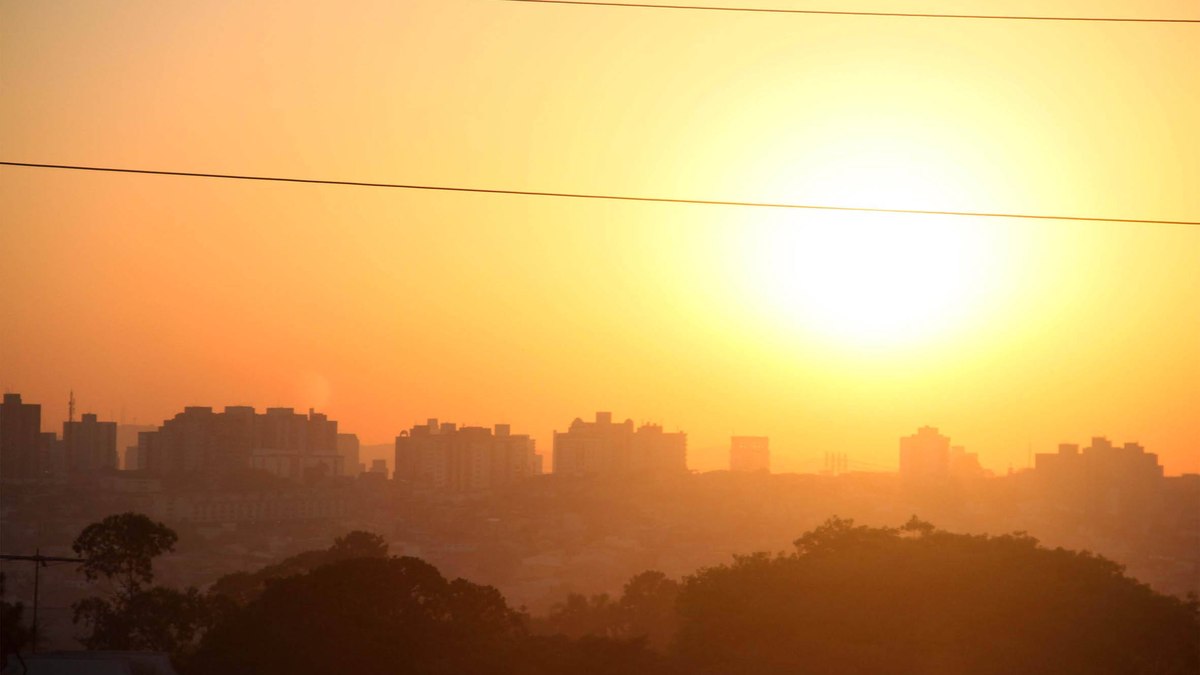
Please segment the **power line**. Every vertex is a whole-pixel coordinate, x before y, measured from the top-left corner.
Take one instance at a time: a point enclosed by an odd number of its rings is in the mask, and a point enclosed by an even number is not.
[[[1059,215],[866,207],[791,203],[657,197],[588,193],[576,193],[470,187],[391,183],[195,172],[1,161],[2,166],[148,175],[323,185],[506,195],[654,203],[784,209],[970,217],[1150,224],[1200,226],[1200,221],[1194,221]]]
[[[36,549],[34,555],[0,555],[0,560],[7,561],[21,561],[34,563],[34,578],[33,601],[31,628],[31,636],[32,650],[35,654],[38,648],[39,628],[38,614],[39,610],[40,567],[47,567],[51,563],[86,563],[87,559],[79,558],[52,556],[44,556],[40,554],[40,549]]]
[[[1195,24],[1200,23],[1200,19],[1092,17],[1081,17],[1014,15],[981,15],[965,14],[882,12],[857,11],[816,10],[698,5],[674,5],[622,2],[606,2],[595,0],[502,0],[508,2],[516,2],[536,4],[570,5],[604,7],[743,12],[789,14],[910,18],[1043,21],[1100,22],[1131,23],[1162,23]]]

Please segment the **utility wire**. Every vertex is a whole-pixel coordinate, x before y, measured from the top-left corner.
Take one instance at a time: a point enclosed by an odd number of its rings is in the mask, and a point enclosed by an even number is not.
[[[570,5],[603,7],[744,12],[790,14],[881,17],[1004,20],[1142,23],[1161,23],[1200,24],[1200,19],[1127,18],[1109,17],[1082,17],[1011,15],[988,15],[929,13],[878,12],[864,11],[809,10],[776,8],[737,7],[702,5],[676,5],[584,0],[502,0],[508,2],[535,4]]]
[[[785,209],[971,217],[1151,224],[1200,226],[1200,221],[1194,221],[1061,215],[866,207],[791,203],[655,197],[589,193],[577,193],[391,183],[193,172],[35,163],[0,161],[3,166],[97,172],[271,182],[468,193],[656,203]]]

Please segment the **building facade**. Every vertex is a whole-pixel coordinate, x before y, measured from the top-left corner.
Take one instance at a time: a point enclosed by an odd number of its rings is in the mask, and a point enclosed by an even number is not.
[[[113,422],[100,422],[95,414],[84,413],[79,421],[64,421],[63,426],[62,444],[65,455],[65,468],[68,474],[84,474],[102,470],[115,470],[119,467],[117,449],[117,424]]]
[[[686,473],[686,434],[682,432],[665,433],[661,426],[645,424],[635,430],[633,421],[628,419],[620,423],[613,423],[611,412],[598,412],[593,423],[576,418],[565,433],[555,432],[553,451],[555,474],[579,476],[593,475],[604,476],[669,475]]]
[[[739,472],[770,472],[769,438],[764,436],[733,436],[731,440],[730,453],[730,471]]]
[[[1132,515],[1152,511],[1158,507],[1163,487],[1164,473],[1156,454],[1147,452],[1140,444],[1131,442],[1118,446],[1104,437],[1093,437],[1089,446],[1081,450],[1078,444],[1060,443],[1057,453],[1040,453],[1035,456],[1034,476],[1040,493],[1044,499],[1062,509],[1091,516],[1112,515]]]
[[[435,418],[422,425],[416,425],[396,437],[394,478],[400,488],[417,492],[464,493],[483,491],[501,488],[533,475],[540,466],[535,450],[534,440],[529,435],[513,435],[508,424],[498,424],[490,429],[483,427],[458,427],[453,423],[439,423]]]
[[[266,470],[333,464],[340,464],[337,443],[337,422],[311,410],[307,416],[297,413],[291,408],[270,408],[258,414],[252,406],[229,406],[217,413],[210,407],[188,407],[153,432],[138,433],[138,453],[139,467],[159,476],[253,467],[256,461]],[[303,479],[303,469],[298,476],[289,468],[287,478]]]
[[[43,469],[40,459],[39,447],[42,443],[40,436],[41,414],[41,406],[37,404],[23,403],[19,393],[5,393],[0,404],[0,480],[25,480],[37,478]]]
[[[917,434],[900,438],[900,476],[905,483],[930,485],[941,484],[953,481],[958,482],[979,477],[985,474],[980,465],[977,454],[966,452],[962,446],[951,446],[949,437],[940,434],[937,428],[925,426],[918,429]]]
[[[356,434],[346,433],[338,433],[337,438],[337,449],[338,453],[341,457],[341,462],[342,468],[339,475],[354,477],[360,473],[360,443]]]

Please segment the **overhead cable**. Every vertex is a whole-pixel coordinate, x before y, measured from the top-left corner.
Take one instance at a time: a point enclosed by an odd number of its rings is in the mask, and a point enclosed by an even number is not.
[[[477,187],[376,182],[184,171],[0,161],[0,165],[14,167],[214,179],[411,190],[541,197],[671,204],[684,204],[754,208],[927,215],[936,216],[1074,221],[1200,226],[1200,221],[1069,215],[896,208],[778,202],[763,202],[717,199],[682,198],[590,193],[543,191]]]
[[[948,13],[892,12],[869,11],[818,10],[779,8],[723,6],[709,5],[683,5],[619,2],[605,2],[601,0],[502,0],[508,2],[515,2],[532,4],[590,6],[597,7],[740,12],[809,15],[945,19],[1092,22],[1131,23],[1200,24],[1200,19],[1066,16],[955,14]]]

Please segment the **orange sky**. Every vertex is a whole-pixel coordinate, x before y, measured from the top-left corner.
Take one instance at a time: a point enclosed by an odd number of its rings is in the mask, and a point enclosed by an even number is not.
[[[1200,471],[1200,227],[840,214],[379,190],[74,173],[0,167],[0,387],[44,404],[44,428],[57,428],[71,387],[84,410],[143,423],[161,421],[186,405],[317,406],[367,442],[382,442],[426,416],[475,424],[509,421],[550,453],[550,432],[599,409],[688,431],[693,469],[719,468],[730,433],[770,435],[777,470],[817,470],[824,451],[846,451],[853,466],[895,467],[898,436],[935,424],[994,470],[1025,466],[1027,454],[1098,435],[1142,442],[1172,473]],[[976,22],[545,7],[478,0],[411,0],[401,3],[0,3],[0,160],[560,191],[1195,220],[1200,209],[1200,26],[1185,25]],[[1200,18],[1195,2],[1007,2],[1011,12]],[[905,11],[964,11],[962,3],[912,1]],[[837,9],[896,10],[895,3],[838,3]]]

